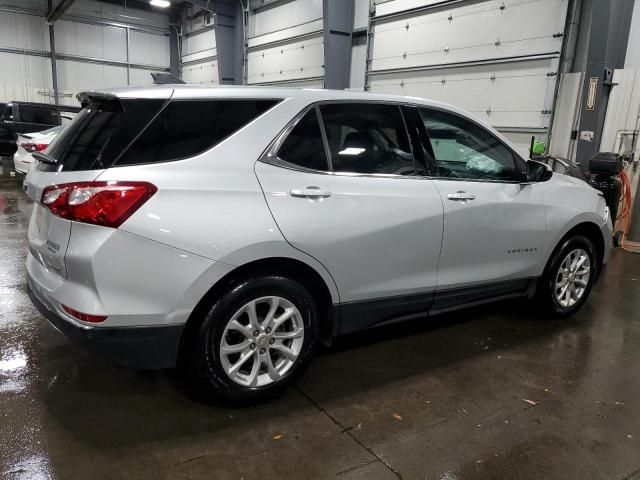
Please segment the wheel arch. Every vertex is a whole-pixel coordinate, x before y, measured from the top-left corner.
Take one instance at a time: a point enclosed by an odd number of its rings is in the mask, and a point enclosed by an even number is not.
[[[183,345],[188,344],[191,336],[208,309],[222,293],[242,281],[257,275],[282,275],[297,281],[305,287],[316,300],[319,312],[319,323],[320,341],[329,345],[339,326],[339,318],[336,318],[332,292],[321,274],[311,266],[301,260],[288,257],[269,257],[248,262],[235,268],[226,274],[213,284],[196,305],[187,320],[180,344],[181,350]]]
[[[582,221],[569,228],[559,239],[555,244],[547,260],[543,275],[546,274],[548,268],[555,255],[567,239],[573,236],[579,235],[583,235],[593,242],[596,249],[597,259],[597,263],[596,278],[600,274],[602,267],[605,254],[605,247],[606,245],[601,228],[595,222],[587,220],[588,221]]]

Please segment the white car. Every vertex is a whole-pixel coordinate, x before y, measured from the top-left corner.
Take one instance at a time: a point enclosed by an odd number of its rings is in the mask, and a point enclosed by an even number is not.
[[[612,223],[602,195],[581,180],[552,172],[543,164],[522,158],[499,132],[458,108],[425,99],[343,91],[242,87],[163,86],[81,93],[84,109],[44,153],[33,153],[38,161],[26,178],[27,194],[36,202],[29,230],[28,283],[32,301],[62,333],[117,361],[140,369],[180,366],[205,391],[236,401],[265,399],[281,392],[299,376],[311,359],[317,342],[330,343],[335,336],[411,318],[417,318],[510,297],[531,298],[554,314],[569,315],[582,307],[610,252]]]
[[[34,159],[31,153],[38,152],[43,152],[60,132],[65,128],[61,125],[39,132],[24,134],[19,135],[17,141],[17,149],[14,155],[14,168],[16,172],[26,174],[34,163]]]

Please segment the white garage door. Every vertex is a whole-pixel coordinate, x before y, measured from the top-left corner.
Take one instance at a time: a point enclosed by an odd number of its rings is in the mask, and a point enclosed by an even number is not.
[[[419,96],[450,103],[468,110],[500,130],[515,142],[524,155],[528,152],[530,135],[546,136],[553,100],[566,17],[568,0],[488,0],[484,1],[378,0],[372,22],[373,36],[368,84],[371,91]]]
[[[317,87],[322,87],[324,82],[324,73],[323,12],[322,0],[298,0],[293,2],[286,2],[259,8],[251,12],[249,19],[249,33],[247,59],[247,84],[264,84]]]

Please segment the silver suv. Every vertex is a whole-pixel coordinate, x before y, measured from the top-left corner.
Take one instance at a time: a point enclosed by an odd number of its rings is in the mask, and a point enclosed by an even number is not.
[[[611,221],[601,194],[582,181],[552,172],[543,164],[523,159],[506,139],[485,123],[454,107],[424,99],[342,91],[267,88],[168,86],[83,93],[78,96],[85,108],[43,153],[33,154],[38,160],[26,178],[26,192],[36,202],[29,230],[28,281],[31,298],[53,325],[71,338],[123,364],[142,369],[182,366],[195,383],[211,393],[237,402],[273,397],[293,382],[310,362],[316,345],[346,333],[510,297],[531,297],[555,314],[568,315],[582,307],[610,251]]]

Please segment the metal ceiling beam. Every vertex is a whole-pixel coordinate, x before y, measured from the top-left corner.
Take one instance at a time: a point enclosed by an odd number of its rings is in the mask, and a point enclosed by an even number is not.
[[[185,3],[189,3],[193,5],[201,8],[212,13],[214,13],[214,11],[213,6],[214,2],[209,0],[187,0],[188,1]]]
[[[49,9],[47,16],[47,22],[52,23],[59,19],[65,12],[74,2],[76,0],[61,0],[59,4],[53,10]]]

